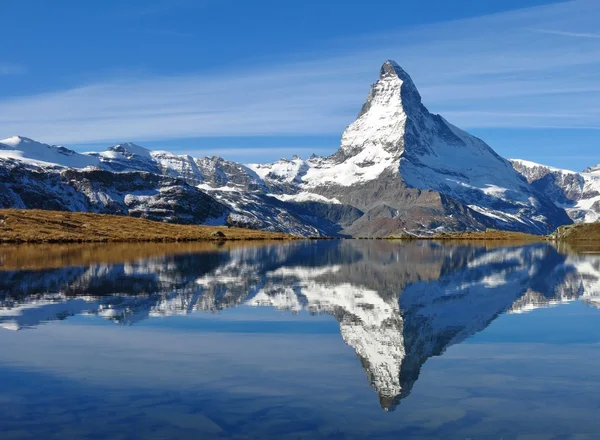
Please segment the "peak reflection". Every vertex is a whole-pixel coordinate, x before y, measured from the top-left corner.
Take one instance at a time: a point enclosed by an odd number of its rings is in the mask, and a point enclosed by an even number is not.
[[[414,242],[403,244],[381,241],[337,241],[284,243],[273,245],[202,250],[146,257],[122,263],[111,262],[40,269],[0,271],[0,325],[6,329],[15,330],[38,327],[41,323],[80,314],[92,314],[123,325],[131,325],[148,318],[206,311],[214,312],[233,307],[274,307],[286,311],[330,314],[338,321],[342,340],[354,349],[383,408],[390,411],[410,393],[427,358],[440,355],[450,346],[461,342],[484,329],[501,313],[521,313],[562,302],[579,299],[596,308],[600,303],[600,257],[591,255],[565,255],[545,243],[487,249],[483,246]]]

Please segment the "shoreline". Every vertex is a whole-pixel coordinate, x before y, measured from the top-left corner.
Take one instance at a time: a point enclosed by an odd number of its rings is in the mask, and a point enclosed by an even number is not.
[[[289,234],[220,226],[186,225],[167,223],[134,217],[82,212],[36,210],[3,209],[0,212],[0,244],[65,244],[88,243],[180,243],[203,242],[246,241],[282,241],[297,240],[304,238]]]
[[[589,243],[600,242],[600,223],[593,223],[562,226],[549,235],[536,235],[518,232],[489,229],[485,231],[443,233],[429,236],[417,236],[406,233],[383,237],[305,237],[282,233],[221,226],[187,225],[168,223],[135,217],[79,212],[18,209],[0,209],[0,245],[37,244],[81,244],[124,243],[128,244],[143,243],[203,243],[275,241],[352,239],[363,240],[414,241],[419,240],[473,242],[500,242],[523,243],[542,242],[565,243]]]

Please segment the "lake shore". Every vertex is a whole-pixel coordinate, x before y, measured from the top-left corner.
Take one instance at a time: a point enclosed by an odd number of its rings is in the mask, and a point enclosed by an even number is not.
[[[600,223],[589,223],[587,224],[577,224],[561,226],[555,231],[548,235],[537,235],[518,232],[497,230],[489,229],[485,231],[469,232],[471,231],[442,233],[429,236],[414,236],[406,233],[396,236],[391,236],[386,238],[393,240],[438,240],[461,241],[493,241],[516,242],[537,242],[541,241],[562,242],[600,242]]]
[[[9,209],[0,209],[0,244],[10,244],[29,243],[33,244],[50,243],[139,243],[182,242],[247,241],[294,240],[307,238],[288,234],[222,226],[182,225],[149,220],[136,217],[89,213],[60,211]],[[472,232],[451,232],[425,236],[417,236],[406,233],[380,238],[390,240],[424,240],[469,241],[526,242],[550,241],[555,242],[600,242],[600,223],[564,225],[548,236],[509,231],[491,230]],[[363,237],[368,240],[373,237]]]
[[[428,240],[471,241],[508,241],[525,242],[544,241],[548,238],[545,236],[529,234],[518,232],[494,230],[488,230],[484,231],[478,231],[474,232],[470,231],[460,232],[450,232],[437,234],[429,236],[416,236],[408,234],[401,234],[401,235],[386,237],[391,240]]]

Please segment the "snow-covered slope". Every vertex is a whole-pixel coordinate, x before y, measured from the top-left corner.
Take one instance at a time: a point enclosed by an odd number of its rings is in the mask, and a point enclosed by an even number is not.
[[[76,152],[60,146],[52,146],[34,141],[28,138],[18,136],[14,136],[6,139],[0,140],[0,160],[5,159],[10,159],[25,163],[29,163],[37,165],[79,168],[98,165],[98,160],[92,157],[82,154]]]
[[[599,175],[600,173],[600,164],[597,164],[597,165],[585,168],[582,172],[587,173]]]
[[[511,161],[515,169],[523,175],[531,185],[548,196],[557,206],[564,208],[572,219],[576,222],[596,222],[600,220],[600,165],[587,168],[582,172],[578,172],[551,167],[533,162],[513,158]]]

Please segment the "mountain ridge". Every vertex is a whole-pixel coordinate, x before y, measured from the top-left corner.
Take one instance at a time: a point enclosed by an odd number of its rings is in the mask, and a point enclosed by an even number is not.
[[[379,78],[372,86],[356,120],[347,127],[342,136],[339,149],[330,156],[284,159],[268,164],[241,164],[218,157],[195,158],[163,151],[152,151],[133,143],[124,143],[109,147],[105,151],[80,154],[62,147],[48,145],[17,137],[2,141],[6,148],[0,149],[0,169],[11,169],[11,178],[19,180],[18,170],[23,170],[22,182],[7,188],[13,195],[0,200],[0,207],[40,207],[29,192],[21,198],[25,181],[38,180],[40,175],[53,173],[59,176],[47,180],[59,180],[86,198],[77,206],[99,205],[110,214],[111,206],[121,206],[115,212],[128,214],[130,210],[127,200],[137,200],[137,211],[152,210],[149,201],[140,199],[139,195],[113,195],[114,190],[108,182],[89,184],[91,178],[98,178],[99,169],[117,176],[127,173],[152,174],[164,179],[176,179],[164,184],[176,187],[179,194],[202,192],[213,202],[227,207],[222,224],[311,236],[362,236],[379,237],[405,232],[419,235],[491,228],[543,234],[571,221],[563,209],[531,185],[488,145],[427,110],[411,77],[395,62],[388,60],[381,66]],[[64,182],[70,168],[80,169],[82,183]],[[169,204],[186,202],[160,197],[152,203]],[[64,209],[74,209],[70,204],[62,201],[53,204]],[[57,199],[53,191],[43,190],[44,198]]]
[[[600,220],[600,165],[589,167],[580,172],[548,166],[534,162],[518,159],[510,159],[513,166],[527,179],[530,184],[540,191],[545,193],[556,205],[565,209],[567,213],[575,223],[592,223]]]

